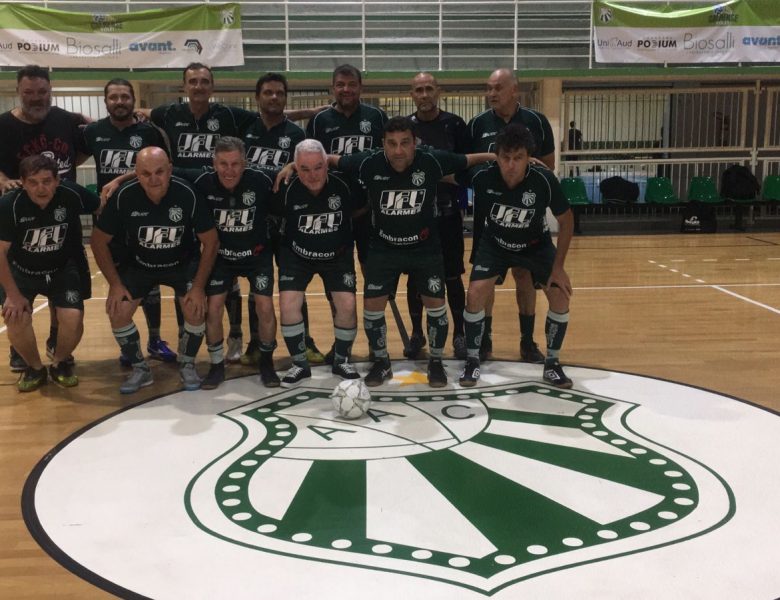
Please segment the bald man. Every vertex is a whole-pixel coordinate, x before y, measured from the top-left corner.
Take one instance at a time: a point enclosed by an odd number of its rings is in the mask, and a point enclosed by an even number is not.
[[[96,262],[110,286],[106,302],[106,308],[113,332],[124,357],[134,370],[120,387],[120,393],[133,393],[153,383],[152,373],[141,351],[139,334],[132,318],[142,300],[154,285],[170,286],[180,300],[186,325],[179,341],[180,376],[185,390],[198,390],[202,382],[195,369],[194,360],[204,336],[207,303],[205,288],[217,254],[218,239],[211,211],[205,200],[183,181],[172,177],[172,165],[166,152],[158,147],[146,147],[137,154],[136,177],[121,188],[109,201],[94,228],[91,243]],[[114,264],[107,244],[117,235],[127,244],[129,258],[119,272]]]
[[[487,80],[486,100],[490,108],[472,119],[468,125],[471,152],[493,152],[496,136],[512,123],[522,124],[530,131],[534,139],[534,150],[531,156],[552,171],[555,167],[555,145],[552,129],[547,118],[540,112],[521,106],[519,102],[519,85],[517,75],[511,69],[501,68],[494,71]],[[543,363],[545,358],[533,339],[535,319],[536,291],[529,273],[525,270],[513,268],[512,273],[516,283],[516,298],[518,306],[521,336],[520,352],[521,360],[533,363]],[[486,301],[486,318],[480,358],[485,361],[493,351],[491,338],[493,294]],[[474,203],[474,230],[471,260],[472,264],[486,217],[482,207]]]

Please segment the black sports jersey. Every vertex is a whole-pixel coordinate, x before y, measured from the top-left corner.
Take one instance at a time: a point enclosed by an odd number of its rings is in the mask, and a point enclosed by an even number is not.
[[[157,128],[148,123],[134,123],[120,130],[111,123],[110,116],[89,124],[84,131],[85,144],[87,152],[92,155],[95,161],[97,176],[97,187],[98,191],[102,190],[103,186],[115,178],[130,171],[134,171],[137,153],[143,148],[151,146],[157,146],[167,150],[167,146],[163,136]]]
[[[197,255],[199,243],[194,235],[215,228],[212,215],[204,199],[185,181],[172,176],[168,191],[159,204],[151,203],[137,179],[130,180],[109,200],[95,225],[105,233],[125,240],[132,262],[139,268],[149,270],[159,270],[175,268],[186,265],[193,256]]]
[[[347,155],[379,148],[382,143],[384,128],[388,118],[383,110],[366,104],[360,103],[359,107],[348,117],[332,107],[319,113],[309,120],[306,130],[306,137],[319,140],[324,146],[326,153],[340,155]]]
[[[246,168],[234,190],[228,191],[220,184],[217,173],[212,169],[207,169],[194,179],[194,186],[207,201],[212,210],[216,227],[220,242],[219,255],[223,260],[237,264],[250,262],[252,258],[261,252],[268,242],[266,218],[272,194],[273,182],[268,175],[259,170]]]
[[[283,243],[301,258],[311,260],[331,260],[352,252],[352,240],[351,218],[353,205],[348,184],[333,173],[329,173],[326,183],[322,191],[315,198],[296,175],[283,192],[284,214]]]
[[[438,229],[436,225],[436,186],[441,178],[458,170],[466,169],[467,161],[465,155],[436,150],[417,148],[411,166],[401,173],[396,172],[389,164],[383,150],[340,157],[338,169],[357,174],[367,189],[373,229],[373,237],[390,246],[407,246],[419,244],[435,238],[438,245]]]
[[[532,156],[538,158],[554,153],[555,147],[552,129],[548,120],[544,114],[521,106],[518,103],[516,112],[507,123],[491,109],[476,116],[468,123],[468,133],[470,140],[470,151],[475,153],[480,152],[493,152],[496,135],[505,129],[508,124],[515,123],[519,123],[527,127],[534,137],[536,147]]]
[[[282,122],[268,130],[260,117],[249,128],[244,135],[244,142],[246,146],[246,156],[248,166],[275,173],[287,164],[293,160],[294,150],[298,143],[306,137],[304,131],[299,126],[285,118]]]
[[[482,235],[483,239],[489,239],[502,249],[510,251],[521,251],[545,238],[550,236],[546,218],[546,210],[548,206],[556,217],[569,210],[569,204],[563,193],[559,182],[552,172],[545,168],[529,165],[524,179],[517,187],[511,190],[507,188],[497,164],[493,162],[490,166],[478,172],[472,179],[471,183],[474,190],[475,214],[477,205],[481,204],[480,213],[486,215]]]
[[[466,153],[468,148],[468,142],[467,125],[461,117],[446,111],[440,111],[435,119],[428,121],[419,120],[416,114],[409,116],[415,127],[415,135],[421,144],[435,149],[444,150],[460,153]],[[460,210],[458,199],[458,186],[449,183],[439,182],[437,189],[437,204],[439,215],[448,215]]]
[[[0,198],[0,239],[11,243],[8,255],[9,263],[24,273],[32,275],[43,275],[52,273],[64,266],[69,259],[78,259],[83,252],[80,215],[92,213],[99,207],[99,197],[73,182],[62,182],[56,189],[52,199],[44,209],[34,203],[23,188],[13,190]]]
[[[215,142],[222,136],[243,137],[245,132],[259,117],[258,113],[235,107],[226,106],[219,103],[211,103],[207,112],[204,116],[196,120],[187,103],[179,102],[153,109],[151,115],[152,122],[163,130],[169,138],[173,163],[176,167],[195,168],[212,165]]]
[[[2,132],[2,143],[0,143],[0,170],[12,179],[19,179],[19,162],[27,156],[42,154],[49,156],[57,162],[60,176],[75,181],[78,153],[87,153],[84,147],[83,136],[79,126],[87,123],[82,115],[53,106],[43,121],[36,124],[28,124],[18,119],[9,111],[0,115],[0,132]]]

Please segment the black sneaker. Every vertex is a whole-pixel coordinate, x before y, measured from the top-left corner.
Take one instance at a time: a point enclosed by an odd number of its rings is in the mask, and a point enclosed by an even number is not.
[[[560,364],[557,360],[550,363],[546,363],[544,367],[543,376],[544,381],[559,388],[569,389],[573,386],[573,382],[565,374]]]
[[[464,387],[471,387],[475,386],[479,379],[480,375],[480,362],[477,358],[467,358],[462,372],[459,379],[460,385]]]
[[[52,364],[49,368],[49,375],[52,381],[63,387],[73,387],[78,385],[78,377],[73,373],[72,368],[67,362],[63,361],[56,365]]]
[[[413,333],[409,340],[408,347],[404,349],[403,353],[405,357],[413,360],[418,358],[420,353],[427,343],[424,335],[420,333]]]
[[[37,370],[27,366],[17,382],[17,387],[20,392],[30,392],[36,390],[42,386],[47,382],[47,371],[45,367]]]
[[[261,352],[261,356],[259,362],[259,373],[262,382],[265,387],[280,387],[281,382],[274,368],[272,354],[272,352],[267,351],[265,352]]]
[[[292,367],[287,372],[280,382],[283,387],[290,387],[295,385],[304,379],[311,377],[311,370],[309,366],[300,364],[293,363]]]
[[[28,367],[27,363],[15,349],[13,346],[11,346],[9,356],[9,364],[11,372],[24,372]]]
[[[46,354],[49,359],[54,360],[55,346],[51,339],[46,340]],[[63,362],[67,363],[71,367],[75,366],[75,360],[72,354],[66,358]]]
[[[360,375],[352,363],[345,361],[346,362],[337,363],[332,366],[332,373],[343,379],[359,379]]]
[[[211,363],[207,375],[201,382],[200,388],[208,390],[215,389],[225,380],[225,365],[224,361],[217,363]]]
[[[492,356],[492,352],[493,348],[492,343],[492,335],[489,333],[484,333],[482,337],[481,345],[479,351],[479,357],[480,361],[484,361],[489,360]]]
[[[524,362],[536,364],[543,364],[545,360],[545,355],[540,350],[537,344],[532,340],[521,340],[520,347],[520,351],[521,361]]]
[[[373,363],[364,379],[365,384],[370,387],[375,387],[380,385],[385,381],[391,379],[393,375],[391,365],[389,358],[378,358]]]
[[[436,388],[445,387],[447,384],[447,375],[441,359],[435,358],[429,358],[427,373],[430,387]]]

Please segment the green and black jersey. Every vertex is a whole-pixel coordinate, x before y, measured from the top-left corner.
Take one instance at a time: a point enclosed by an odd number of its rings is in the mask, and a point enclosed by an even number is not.
[[[384,128],[388,118],[383,110],[360,102],[358,109],[348,117],[332,107],[319,113],[309,120],[306,130],[306,137],[316,139],[322,143],[327,153],[343,156],[379,148],[382,144]]]
[[[516,111],[508,123],[495,113],[493,109],[487,110],[473,118],[468,124],[469,150],[474,153],[483,152],[494,152],[495,137],[510,124],[519,123],[527,127],[534,137],[536,147],[532,156],[538,158],[551,154],[555,151],[555,144],[552,129],[548,120],[545,115],[534,110],[523,107],[518,104]]]
[[[118,129],[111,122],[110,117],[106,117],[86,126],[84,133],[85,142],[87,150],[94,158],[97,172],[97,188],[99,192],[109,182],[117,177],[135,169],[137,153],[143,148],[151,146],[158,146],[168,151],[166,143],[159,129],[148,123],[134,123],[122,129]]]
[[[367,188],[372,224],[372,235],[375,240],[379,240],[392,247],[417,245],[435,239],[438,245],[438,229],[436,221],[436,191],[439,180],[446,175],[466,168],[467,160],[465,155],[417,147],[411,166],[401,173],[396,172],[387,160],[383,150],[342,157],[338,165],[339,170],[356,174]]]
[[[166,133],[170,141],[173,164],[178,167],[195,168],[212,165],[215,142],[222,136],[230,136],[242,138],[247,130],[259,117],[258,113],[216,103],[211,103],[206,114],[197,120],[187,104],[182,102],[158,107],[152,110],[151,121]]]
[[[213,212],[213,216],[220,242],[219,257],[232,264],[250,263],[268,245],[268,232],[266,219],[271,201],[273,182],[268,175],[259,170],[246,168],[235,188],[231,191],[224,188],[219,181],[217,173],[212,169],[206,169],[192,180],[196,189],[206,200]]]
[[[137,268],[150,271],[174,269],[187,265],[193,257],[198,256],[200,243],[195,236],[214,228],[213,217],[205,199],[196,192],[190,184],[179,178],[172,177],[168,191],[158,205],[149,200],[137,179],[130,180],[109,200],[95,225],[108,235],[124,239],[132,261]]]
[[[286,118],[280,123],[268,129],[259,117],[249,128],[243,137],[246,148],[247,166],[260,169],[268,172],[275,173],[293,160],[295,146],[306,137],[302,128]]]
[[[322,191],[315,198],[296,175],[282,192],[284,210],[283,244],[303,259],[319,261],[330,260],[352,253],[353,241],[351,223],[351,215],[354,207],[348,184],[333,173],[329,173],[326,183]]]
[[[551,237],[546,219],[546,208],[549,207],[555,216],[559,216],[569,210],[569,205],[563,193],[559,182],[553,173],[546,168],[530,165],[522,182],[515,188],[510,190],[506,185],[497,164],[493,164],[474,175],[471,181],[474,192],[475,211],[485,215],[484,227],[480,239],[490,240],[500,248],[509,251],[521,251]]]
[[[92,213],[98,209],[99,197],[76,184],[63,181],[56,189],[52,200],[43,208],[34,203],[23,188],[13,190],[0,198],[0,240],[11,243],[8,255],[9,264],[23,273],[30,275],[47,275],[63,267],[70,259],[79,260],[83,252],[80,215]]]

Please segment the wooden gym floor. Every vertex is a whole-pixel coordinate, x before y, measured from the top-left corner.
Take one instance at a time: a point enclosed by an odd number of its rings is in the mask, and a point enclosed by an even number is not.
[[[737,233],[693,236],[671,235],[596,237],[575,237],[566,265],[575,289],[570,324],[561,359],[565,363],[653,376],[714,390],[780,412],[780,233]],[[21,517],[20,498],[25,479],[35,464],[57,443],[80,428],[119,409],[179,388],[176,367],[154,363],[155,385],[127,398],[116,391],[123,374],[117,362],[118,351],[104,313],[105,281],[98,272],[93,277],[93,298],[86,306],[84,339],[75,353],[80,386],[66,391],[50,383],[39,393],[18,394],[15,387],[16,376],[3,367],[0,374],[0,540],[0,599],[109,598],[108,594],[74,576],[47,556],[30,536]],[[494,324],[494,357],[515,361],[519,354],[519,329],[513,289],[509,283],[497,291]],[[324,352],[333,338],[330,313],[318,282],[308,295],[313,336]],[[163,337],[174,343],[176,330],[171,299],[163,299]],[[48,310],[39,300],[34,319],[41,347],[48,331]],[[388,309],[387,313],[391,356],[401,357],[401,343]],[[539,294],[536,340],[543,346],[546,302]],[[354,354],[360,359],[368,353],[361,324]],[[278,370],[289,364],[280,334],[276,336],[281,345],[276,353]],[[0,356],[4,365],[8,351],[7,336],[1,335]],[[249,368],[229,367],[229,376],[248,375]],[[203,349],[200,355],[200,371],[205,372],[207,360]],[[139,313],[136,319],[145,342],[143,316]],[[406,314],[404,293],[398,299],[402,314]],[[449,372],[452,381],[458,373]]]

